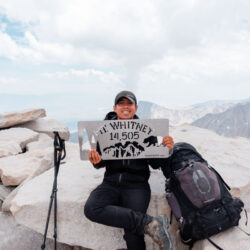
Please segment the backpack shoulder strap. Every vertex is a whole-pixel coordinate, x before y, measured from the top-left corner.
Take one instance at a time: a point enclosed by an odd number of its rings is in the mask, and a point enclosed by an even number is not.
[[[244,209],[245,214],[246,218],[245,226],[247,226],[248,222],[248,217],[246,209]],[[239,226],[237,227],[248,236],[250,236],[250,233],[249,233],[244,230]]]
[[[220,250],[224,250],[221,248],[213,241],[208,237],[209,238],[207,238],[210,243],[216,248]]]
[[[208,164],[209,168],[213,170],[223,183],[229,191],[230,190],[232,189],[229,187],[229,186],[224,180],[221,176],[212,166]]]

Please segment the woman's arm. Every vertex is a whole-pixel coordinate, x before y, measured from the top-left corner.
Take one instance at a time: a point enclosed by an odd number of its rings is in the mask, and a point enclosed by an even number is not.
[[[151,158],[153,159],[148,159],[148,163],[152,168],[157,169],[161,167],[162,168],[168,167],[166,166],[169,165],[169,158],[159,158],[155,159]],[[170,136],[165,136],[162,141],[162,144],[167,147],[168,147],[169,151],[169,155],[171,155],[174,143],[173,138]]]
[[[94,149],[92,149],[89,153],[89,159],[91,163],[92,163],[94,167],[98,169],[102,167],[106,167],[104,166],[106,165],[104,160],[102,160],[100,154]]]

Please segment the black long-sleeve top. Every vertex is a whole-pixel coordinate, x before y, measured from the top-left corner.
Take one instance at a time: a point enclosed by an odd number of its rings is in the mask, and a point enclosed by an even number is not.
[[[123,187],[136,188],[143,188],[148,187],[148,181],[150,174],[149,165],[154,169],[157,169],[164,166],[166,159],[128,159],[124,160],[101,160],[101,162],[93,165],[96,168],[106,167],[106,169],[103,181],[106,182]],[[115,112],[110,112],[106,115],[105,120],[116,120],[117,116]],[[97,150],[100,154],[99,146],[97,144]],[[139,118],[135,115],[134,120]]]

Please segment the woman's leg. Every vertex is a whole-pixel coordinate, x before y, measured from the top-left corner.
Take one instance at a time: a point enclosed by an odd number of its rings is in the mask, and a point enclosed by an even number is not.
[[[126,189],[122,190],[122,205],[127,208],[129,208],[136,212],[140,212],[144,214],[146,213],[150,201],[150,197],[151,193],[150,188],[146,188],[148,189]],[[124,229],[125,233],[124,238],[126,241],[128,250],[146,250],[144,238],[144,234],[140,234],[136,233],[136,230]],[[145,223],[141,225],[136,225],[139,226],[143,229],[145,227]]]
[[[116,187],[106,183],[103,183],[96,188],[96,189],[92,191],[85,205],[84,210],[85,216],[89,219],[95,222],[110,226],[122,228],[126,229],[134,233],[139,234],[143,234],[144,226],[150,222],[152,218],[139,210],[135,211],[127,206],[124,205],[128,203],[131,204],[132,200],[136,200],[136,197],[127,202],[128,199],[125,199],[125,203],[122,203],[121,188]],[[134,193],[127,193],[128,196]],[[148,203],[147,201],[147,205],[142,206],[147,207]],[[146,209],[142,210],[146,212]],[[150,191],[149,194],[150,197]]]

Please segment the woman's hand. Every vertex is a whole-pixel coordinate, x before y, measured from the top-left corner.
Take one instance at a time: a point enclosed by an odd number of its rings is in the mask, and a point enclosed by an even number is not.
[[[97,164],[101,161],[101,157],[99,153],[94,149],[90,149],[92,150],[89,152],[89,159],[92,164]]]
[[[174,144],[173,138],[170,136],[165,136],[162,141],[162,143],[163,145],[168,147],[169,149],[169,151],[173,148]]]

